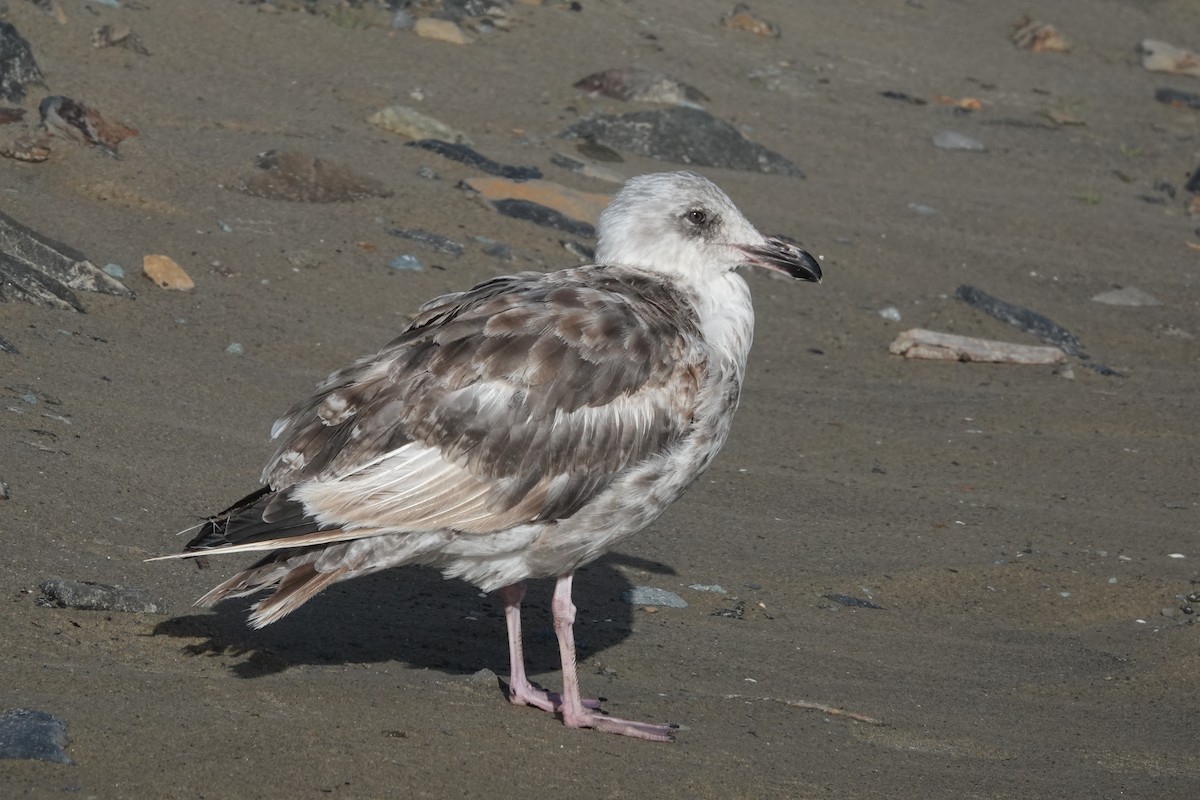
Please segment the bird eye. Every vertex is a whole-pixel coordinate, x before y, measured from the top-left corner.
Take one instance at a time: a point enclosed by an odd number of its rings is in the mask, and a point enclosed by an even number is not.
[[[690,223],[698,227],[704,225],[707,221],[708,218],[706,213],[702,210],[698,209],[689,210],[685,215],[685,219]]]

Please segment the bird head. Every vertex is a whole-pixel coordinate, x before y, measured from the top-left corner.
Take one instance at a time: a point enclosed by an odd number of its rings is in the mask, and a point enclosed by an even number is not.
[[[638,175],[626,182],[599,218],[596,260],[598,264],[627,266],[702,280],[708,272],[724,273],[746,265],[760,266],[801,280],[820,281],[822,272],[816,259],[799,247],[776,238],[763,236],[744,216],[725,193],[711,181],[690,171]]]

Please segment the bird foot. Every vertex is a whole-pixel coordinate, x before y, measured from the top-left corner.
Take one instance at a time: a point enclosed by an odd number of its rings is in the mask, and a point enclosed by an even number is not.
[[[563,714],[564,725],[571,728],[589,727],[599,731],[638,738],[652,741],[667,742],[673,741],[672,730],[670,726],[626,720],[605,715],[595,710],[589,709],[578,715]]]
[[[559,693],[543,690],[528,683],[521,685],[515,683],[508,688],[508,700],[515,705],[527,705],[553,713],[559,713],[563,710],[562,698]],[[584,698],[580,700],[586,709],[599,709],[601,703],[600,699]]]

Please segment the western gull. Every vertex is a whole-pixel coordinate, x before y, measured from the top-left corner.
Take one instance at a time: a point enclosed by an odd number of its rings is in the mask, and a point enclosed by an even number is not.
[[[573,632],[573,573],[652,523],[707,469],[726,439],[739,398],[754,325],[749,288],[736,269],[751,264],[811,282],[822,278],[818,261],[796,245],[760,234],[716,184],[690,171],[642,175],[626,182],[600,217],[595,265],[495,278],[427,302],[405,331],[379,351],[335,372],[275,424],[271,435],[281,443],[261,474],[264,486],[205,522],[180,557],[268,550],[260,560],[199,598],[198,606],[273,589],[253,606],[249,621],[256,629],[278,620],[333,583],[404,564],[425,564],[499,595],[504,605],[510,655],[509,700],[560,714],[565,725],[661,741],[671,740],[670,727],[609,717],[580,695]],[[551,607],[564,678],[561,694],[538,689],[527,678],[523,660],[520,607],[527,579],[556,578]]]

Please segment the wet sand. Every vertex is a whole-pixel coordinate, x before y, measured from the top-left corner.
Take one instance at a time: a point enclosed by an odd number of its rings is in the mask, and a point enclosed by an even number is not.
[[[66,25],[14,0],[6,16],[30,42],[53,92],[78,99],[139,130],[116,158],[61,142],[43,165],[0,160],[0,210],[103,263],[123,264],[135,301],[84,294],[87,315],[0,304],[0,332],[21,354],[0,354],[0,473],[12,495],[0,504],[3,537],[0,708],[39,707],[67,720],[75,765],[0,761],[0,793],[12,797],[550,797],[844,798],[1191,797],[1200,783],[1194,720],[1200,706],[1195,627],[1179,609],[1197,581],[1200,255],[1181,185],[1199,164],[1200,113],[1154,102],[1158,86],[1200,92],[1200,80],[1144,72],[1134,48],[1146,36],[1195,47],[1200,14],[1191,3],[1050,2],[1037,10],[1075,45],[1070,55],[1023,52],[1008,40],[1022,3],[756,3],[753,10],[782,27],[779,40],[720,28],[723,2],[601,3],[510,7],[511,27],[463,47],[299,13],[264,14],[238,2],[154,3],[123,11],[65,0]],[[391,339],[422,300],[499,273],[571,265],[557,232],[498,215],[454,188],[476,171],[411,147],[363,120],[383,105],[408,104],[469,133],[479,151],[508,164],[539,164],[549,179],[592,192],[613,187],[550,166],[554,151],[575,152],[557,133],[582,115],[635,109],[570,88],[588,72],[633,64],[664,70],[704,91],[709,111],[802,166],[806,179],[706,169],[764,232],[792,235],[824,260],[821,287],[749,276],[759,320],[742,406],[728,445],[708,474],[657,525],[578,576],[582,681],[615,715],[680,724],[669,746],[565,729],[549,714],[510,706],[481,668],[506,671],[503,621],[496,601],[425,569],[402,569],[337,586],[263,632],[245,628],[245,600],[202,611],[189,603],[246,562],[142,563],[185,543],[172,535],[256,487],[272,421],[329,371]],[[909,326],[1032,344],[1037,341],[953,298],[963,282],[1052,317],[1120,378],[1086,369],[909,361],[887,354],[888,342]],[[298,147],[381,180],[394,196],[328,204],[273,201],[226,190],[262,150]],[[39,608],[37,584],[51,576],[147,588],[168,602],[169,614],[140,615]],[[533,678],[553,688],[559,680],[545,584],[532,586],[526,621]],[[171,254],[197,282],[191,293],[163,292],[138,274],[145,253]],[[461,257],[432,254],[385,233],[393,225],[431,230],[469,244]],[[129,24],[153,55],[90,47],[91,30],[109,21]],[[631,585],[656,585],[682,594],[689,608],[648,610],[621,602]],[[981,99],[977,113],[884,99],[883,90]],[[1136,286],[1164,301],[1153,308],[1104,306],[1088,299],[1115,286]],[[948,129],[982,140],[987,152],[940,151],[930,139]],[[676,167],[630,155],[611,167],[627,175]],[[511,244],[514,264],[484,255],[476,235]],[[747,75],[772,65],[791,83],[773,92]],[[390,271],[388,260],[407,251],[427,263],[422,272]],[[1087,124],[1057,128],[1037,112],[1067,110]],[[882,610],[838,606],[826,593],[873,600]],[[823,703],[879,722],[804,709]],[[692,590],[690,584],[721,584],[729,595]],[[30,387],[58,404],[23,402]]]

